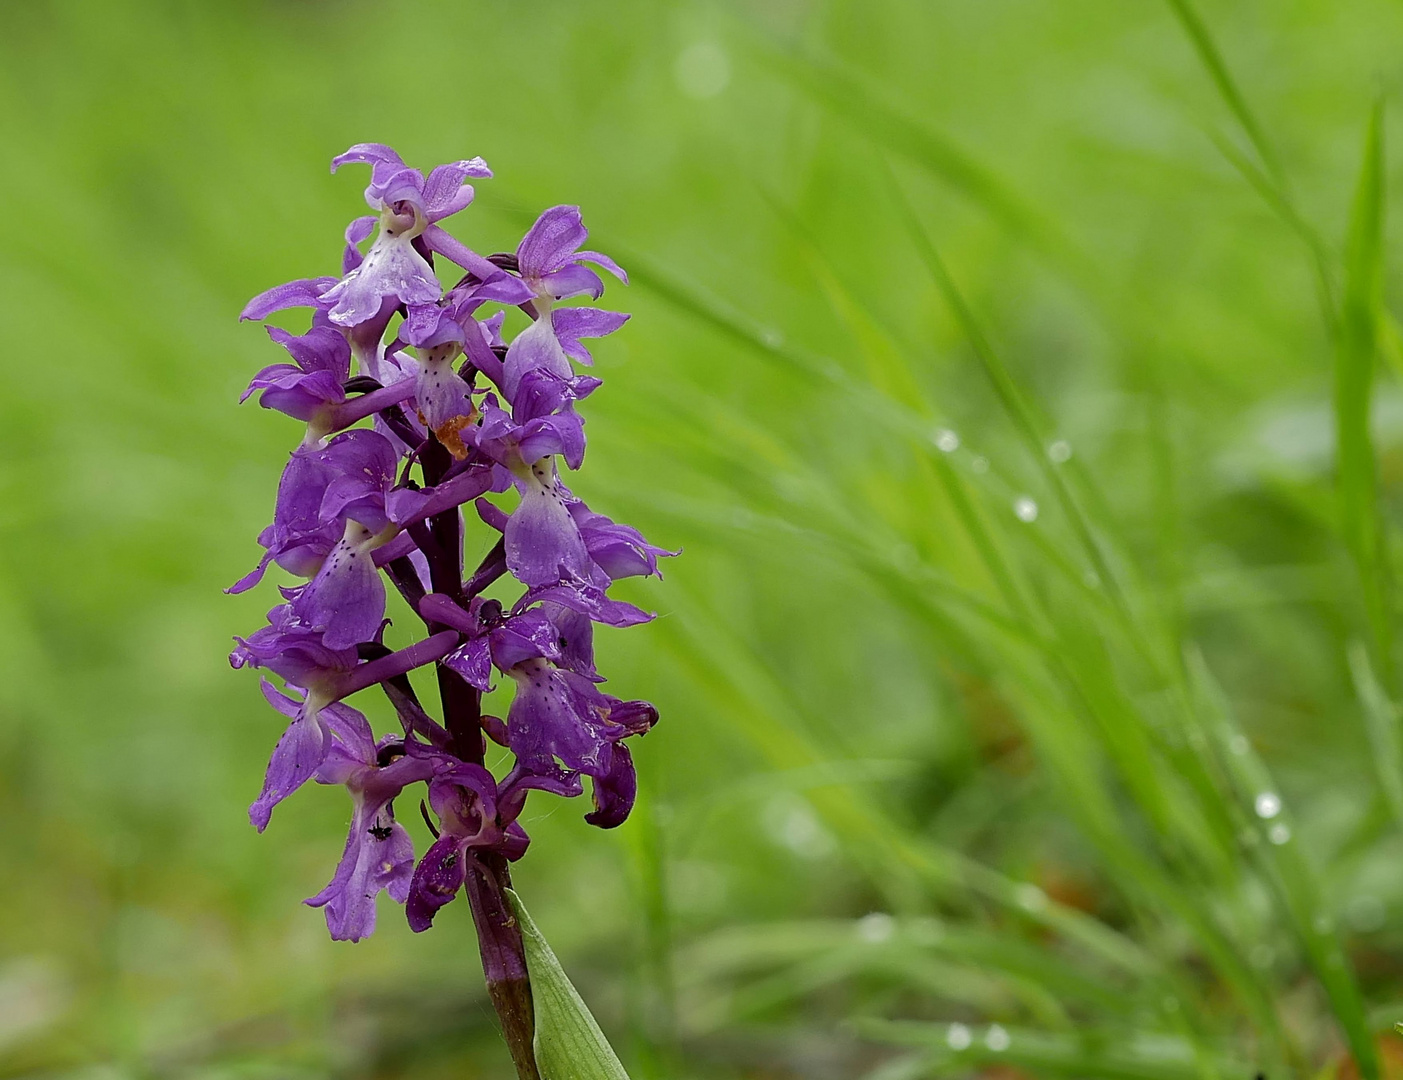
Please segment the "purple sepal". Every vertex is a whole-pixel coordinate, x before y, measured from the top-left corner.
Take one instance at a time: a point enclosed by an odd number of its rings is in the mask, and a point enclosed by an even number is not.
[[[274,312],[296,307],[318,307],[321,294],[336,283],[338,279],[331,277],[298,280],[274,287],[256,296],[249,301],[239,316],[240,321],[251,320],[261,321]]]
[[[349,375],[351,352],[343,334],[328,326],[315,326],[305,335],[295,336],[277,327],[266,327],[270,337],[284,347],[294,359],[296,365],[284,364],[269,365],[256,375],[240,399],[241,403],[256,391],[263,390],[259,401],[262,407],[278,410],[297,419],[310,422],[319,412],[346,400],[342,386]]]
[[[290,718],[291,722],[275,747],[268,766],[261,794],[249,808],[250,821],[260,833],[267,827],[274,807],[319,772],[336,738],[363,733],[369,739],[369,726],[361,714],[347,705],[333,704],[318,708],[309,700],[300,701],[281,693],[264,679],[261,684],[264,696],[277,711]]]
[[[551,312],[551,322],[556,337],[564,354],[586,365],[593,364],[592,354],[581,343],[580,338],[598,338],[614,333],[631,317],[627,314],[605,311],[589,307],[558,308]]]
[[[591,511],[583,501],[575,500],[569,504],[569,510],[580,532],[591,558],[613,580],[632,576],[649,575],[661,576],[657,563],[658,557],[674,557],[680,553],[651,544],[632,526],[616,523],[606,516]]]
[[[554,661],[561,660],[561,632],[543,610],[529,610],[513,617],[491,631],[489,637],[492,658],[497,667],[504,672],[528,660],[542,658]]]
[[[325,645],[320,634],[297,618],[290,604],[282,604],[267,612],[268,624],[253,633],[246,639],[236,637],[237,647],[230,653],[230,665],[237,669],[246,666],[269,670],[279,675],[291,685],[304,688],[328,683],[349,672],[358,664],[355,648],[331,649]]]
[[[445,657],[442,663],[458,674],[474,688],[483,693],[488,693],[494,688],[491,682],[491,654],[487,638],[478,638],[466,642]]]

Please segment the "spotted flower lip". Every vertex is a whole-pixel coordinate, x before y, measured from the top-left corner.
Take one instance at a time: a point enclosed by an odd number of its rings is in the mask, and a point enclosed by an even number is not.
[[[365,199],[373,213],[353,218],[342,233],[339,275],[308,276],[270,289],[249,300],[239,318],[260,321],[300,310],[309,318],[300,329],[265,328],[283,354],[254,374],[244,395],[305,425],[279,479],[272,520],[257,536],[263,557],[229,592],[251,590],[273,566],[295,577],[261,627],[234,641],[230,665],[260,670],[264,696],[284,724],[248,816],[261,832],[279,805],[311,781],[346,789],[352,804],[350,832],[330,882],[305,902],[322,909],[332,938],[356,942],[375,930],[377,896],[387,893],[419,933],[460,893],[468,898],[489,985],[530,977],[505,892],[507,862],[523,857],[531,842],[520,821],[530,795],[576,798],[591,789],[590,824],[609,829],[626,820],[639,790],[630,741],[650,730],[659,716],[653,705],[608,694],[595,656],[595,626],[627,627],[649,622],[651,614],[609,593],[618,578],[659,575],[660,559],[676,554],[584,504],[563,482],[562,471],[584,468],[587,442],[581,408],[603,384],[575,367],[594,360],[584,342],[617,333],[630,316],[589,306],[603,291],[602,269],[627,284],[627,275],[609,257],[583,248],[588,235],[577,206],[555,206],[541,215],[511,255],[480,256],[441,225],[474,201],[473,182],[492,175],[481,158],[463,158],[422,173],[385,144],[361,142],[331,162],[369,168]],[[420,783],[431,842],[420,859],[395,804]],[[378,688],[386,694],[403,729],[376,738],[355,696]],[[488,739],[506,750],[507,761],[495,774],[485,763]],[[441,721],[415,688],[432,683],[440,690]],[[467,271],[445,293],[442,259]],[[408,604],[408,621],[390,601],[392,591]],[[408,677],[432,666],[433,680]]]

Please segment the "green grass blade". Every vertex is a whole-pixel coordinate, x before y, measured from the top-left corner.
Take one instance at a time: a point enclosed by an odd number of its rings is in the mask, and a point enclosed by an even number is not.
[[[1377,679],[1370,663],[1368,649],[1356,640],[1348,646],[1348,661],[1356,692],[1362,708],[1374,764],[1386,802],[1396,821],[1403,825],[1403,742],[1400,738],[1400,719],[1398,711]]]
[[[895,176],[888,170],[894,201],[905,219],[911,236],[934,281],[969,340],[999,400],[1076,533],[1093,569],[1109,591],[1123,604],[1117,577],[1064,478],[1047,454],[1041,421],[1027,402],[1010,373],[990,343],[912,207]]]
[[[1243,130],[1263,165],[1278,187],[1283,186],[1284,173],[1261,125],[1256,118],[1233,78],[1221,51],[1217,46],[1206,25],[1198,15],[1188,0],[1167,0],[1171,8],[1223,100]]]
[[[1358,986],[1333,920],[1326,912],[1316,872],[1304,856],[1292,818],[1269,771],[1237,724],[1229,701],[1198,649],[1189,649],[1186,662],[1203,702],[1215,721],[1211,730],[1221,767],[1233,789],[1244,837],[1252,837],[1251,847],[1325,994],[1364,1080],[1378,1080],[1380,1069],[1373,1034]]]
[[[949,138],[908,113],[867,80],[837,60],[798,54],[742,34],[739,40],[760,63],[878,145],[911,160],[985,210],[1014,235],[1031,240],[1034,246],[1059,261],[1077,258],[1071,244],[1057,224],[1040,213],[993,172]]]
[[[1391,695],[1397,693],[1393,657],[1393,584],[1379,502],[1377,460],[1371,428],[1371,406],[1378,349],[1377,329],[1381,321],[1385,206],[1385,171],[1383,143],[1383,100],[1377,101],[1367,128],[1361,168],[1354,197],[1346,243],[1345,280],[1335,367],[1335,407],[1338,487],[1342,532],[1358,573],[1374,648],[1376,669]]]

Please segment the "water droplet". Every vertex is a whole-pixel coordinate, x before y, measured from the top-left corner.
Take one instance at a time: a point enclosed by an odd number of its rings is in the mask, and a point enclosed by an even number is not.
[[[963,1051],[971,1045],[972,1039],[970,1030],[966,1025],[957,1022],[949,1025],[946,1036],[946,1042],[950,1049],[957,1051]]]
[[[1038,507],[1035,501],[1027,496],[1022,496],[1015,500],[1014,507],[1015,515],[1023,522],[1030,523],[1036,520],[1038,515]]]
[[[1243,736],[1239,734],[1235,734],[1230,737],[1228,747],[1231,753],[1238,756],[1246,755],[1249,749],[1249,744],[1247,739]]]
[[[1284,845],[1289,842],[1292,836],[1290,828],[1284,823],[1277,823],[1272,826],[1268,832],[1268,838],[1272,844],[1279,846]]]
[[[679,54],[674,66],[674,76],[679,89],[689,97],[699,100],[705,100],[716,96],[724,90],[730,81],[730,66],[728,57],[720,45],[711,41],[699,41],[690,45]]]
[[[1008,1049],[1011,1041],[1009,1034],[1001,1025],[993,1024],[988,1029],[985,1036],[985,1045],[990,1051],[1001,1052]]]
[[[872,912],[857,920],[856,928],[859,938],[866,942],[877,944],[890,940],[894,932],[895,924],[894,919],[888,914],[881,912]]]
[[[1084,573],[1082,579],[1084,584],[1087,588],[1094,589],[1099,588],[1101,583],[1100,578],[1096,571],[1088,568]]]
[[[1072,457],[1072,448],[1068,441],[1060,439],[1050,444],[1047,451],[1049,459],[1058,464],[1067,462]]]
[[[1032,884],[1024,884],[1017,887],[1017,902],[1025,911],[1036,912],[1043,910],[1047,903],[1047,896],[1041,888]]]
[[[949,429],[942,428],[937,430],[933,436],[934,445],[942,452],[951,453],[958,449],[960,445],[960,440],[957,433]]]
[[[1267,791],[1258,794],[1255,799],[1254,805],[1257,815],[1265,821],[1275,817],[1280,811],[1282,807],[1280,798],[1275,793]]]
[[[764,344],[771,348],[778,348],[783,344],[784,338],[782,334],[777,330],[773,329],[767,329],[762,332],[761,337]]]
[[[1270,968],[1275,958],[1275,950],[1268,944],[1258,944],[1251,949],[1248,957],[1251,965],[1258,970],[1266,970]]]
[[[989,469],[989,463],[986,457],[981,456],[977,456],[971,461],[970,466],[973,472],[981,475],[987,473]]]

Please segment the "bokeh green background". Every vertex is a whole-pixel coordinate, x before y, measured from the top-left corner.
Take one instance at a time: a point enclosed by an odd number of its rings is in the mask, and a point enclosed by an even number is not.
[[[0,245],[0,320],[7,329],[0,409],[0,1075],[44,1077],[501,1077],[508,1074],[461,903],[417,937],[383,896],[379,932],[356,946],[329,942],[319,912],[304,907],[339,857],[348,805],[339,790],[303,790],[259,837],[244,817],[280,723],[224,655],[274,599],[220,592],[251,565],[295,424],[235,398],[253,372],[280,354],[238,310],[263,287],[336,268],[344,223],[364,210],[357,168],[329,177],[326,162],[354,141],[387,141],[419,167],[480,153],[497,172],[451,228],[479,251],[509,250],[539,208],[578,202],[597,245],[635,273],[605,298],[634,319],[595,351],[605,387],[588,402],[589,459],[575,490],[684,556],[627,594],[661,613],[655,624],[600,641],[611,690],[656,701],[664,721],[636,750],[644,785],[636,817],[613,834],[587,829],[580,804],[533,800],[518,886],[636,1077],[1197,1076],[1279,1060],[1302,1077],[1339,1060],[1350,1024],[1382,1032],[1403,1015],[1398,764],[1383,576],[1389,543],[1360,579],[1340,526],[1332,390],[1342,353],[1321,309],[1348,303],[1352,278],[1343,244],[1373,101],[1397,85],[1403,9],[1385,0],[1225,0],[1201,6],[1208,46],[1182,6],[1151,0],[766,0],[762,2],[35,2],[0,6],[0,154],[9,209]],[[922,252],[932,239],[1035,421],[1012,418]],[[1403,399],[1385,372],[1373,402],[1385,535],[1402,466]],[[1285,800],[1288,842],[1253,831],[1253,783]],[[1399,172],[1384,155],[1384,202]]]

